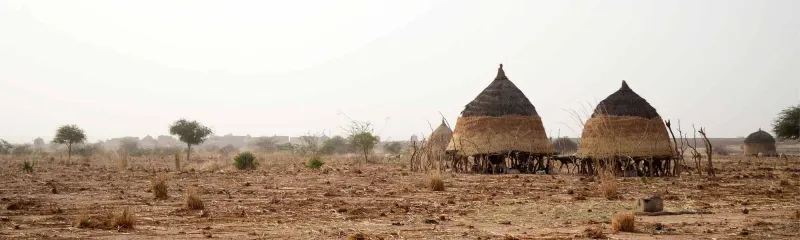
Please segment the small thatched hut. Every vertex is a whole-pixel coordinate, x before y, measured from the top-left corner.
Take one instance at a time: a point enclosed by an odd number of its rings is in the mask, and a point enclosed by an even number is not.
[[[621,88],[599,103],[592,115],[585,124],[579,145],[578,157],[603,158],[629,157],[636,158],[669,158],[674,155],[668,133],[663,121],[655,109],[650,104],[631,89],[624,80]]]
[[[744,143],[744,154],[748,156],[757,156],[760,152],[764,156],[777,156],[776,145],[776,141],[772,135],[760,129],[757,131],[752,133],[745,138]]]
[[[572,154],[577,152],[578,148],[578,144],[570,139],[570,138],[565,137],[561,137],[561,138],[554,139],[552,142],[552,146],[555,152],[562,155],[567,154]]]
[[[521,90],[516,87],[507,77],[503,69],[503,65],[501,63],[496,77],[476,98],[466,105],[456,123],[452,140],[448,146],[447,151],[456,151],[461,155],[468,156],[496,154],[503,154],[513,151],[524,152],[534,154],[552,154],[553,150],[548,140],[541,120],[535,108]]]
[[[429,149],[432,154],[441,155],[443,156],[447,147],[447,145],[451,140],[453,132],[447,125],[444,119],[443,119],[441,124],[432,132],[428,139],[425,143],[425,149]]]

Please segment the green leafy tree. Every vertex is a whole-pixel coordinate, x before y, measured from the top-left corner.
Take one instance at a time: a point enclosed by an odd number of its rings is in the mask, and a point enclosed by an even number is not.
[[[773,126],[773,131],[779,139],[785,139],[796,140],[800,139],[800,105],[795,106],[790,106],[781,111],[778,116],[774,121]]]
[[[363,153],[364,158],[366,163],[368,161],[369,155],[379,141],[378,137],[373,134],[374,130],[369,122],[365,122],[351,121],[350,125],[348,126],[346,130],[349,134],[348,139],[349,144],[359,151]]]
[[[325,154],[340,154],[345,153],[347,152],[349,147],[346,139],[341,136],[337,135],[323,142],[322,146],[320,150],[320,153]]]
[[[184,119],[180,119],[172,124],[169,128],[170,134],[174,135],[178,135],[181,141],[187,144],[187,155],[186,160],[188,161],[190,159],[191,147],[193,145],[197,145],[204,142],[211,135],[213,131],[209,128],[203,125],[196,121],[189,121]]]
[[[73,144],[77,144],[82,143],[86,141],[86,136],[83,130],[76,125],[65,125],[58,128],[55,137],[52,142],[56,144],[67,144],[68,148],[68,159],[71,159],[72,149]]]
[[[0,154],[9,154],[13,148],[14,146],[5,140],[1,139],[0,140]]]

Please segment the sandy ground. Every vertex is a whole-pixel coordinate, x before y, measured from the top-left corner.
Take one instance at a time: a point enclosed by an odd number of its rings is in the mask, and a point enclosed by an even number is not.
[[[608,200],[601,195],[599,180],[570,174],[550,175],[492,175],[443,173],[446,191],[432,191],[428,186],[430,174],[407,171],[395,163],[356,163],[351,160],[328,159],[323,170],[304,169],[300,159],[271,159],[267,156],[256,171],[239,171],[232,168],[229,160],[216,159],[204,164],[187,164],[182,172],[170,171],[172,160],[131,159],[129,168],[123,170],[112,160],[98,160],[69,164],[39,160],[34,172],[26,175],[19,166],[20,159],[0,159],[0,239],[184,239],[207,238],[230,239],[346,239],[360,233],[370,239],[582,239],[587,228],[598,228],[610,239],[800,239],[800,159],[722,159],[716,161],[717,179],[713,180],[693,174],[675,178],[617,178],[620,199]],[[657,192],[663,193],[666,211],[699,210],[712,212],[700,215],[636,216],[636,233],[614,233],[611,228],[611,215],[634,209],[636,200]],[[136,219],[134,229],[119,229],[103,225],[90,228],[74,228],[77,216],[88,213],[92,221],[103,222],[108,214],[119,212],[126,207],[133,211]],[[158,175],[167,176],[170,197],[166,200],[154,200],[150,182]],[[199,188],[206,210],[187,210],[184,206],[185,191],[191,187]]]

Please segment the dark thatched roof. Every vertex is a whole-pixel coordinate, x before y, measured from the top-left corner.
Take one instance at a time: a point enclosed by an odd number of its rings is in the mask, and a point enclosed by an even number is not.
[[[744,143],[747,144],[775,144],[776,142],[775,138],[770,134],[760,129],[757,131],[752,133],[745,138]]]
[[[655,108],[652,107],[647,101],[632,90],[623,79],[621,88],[599,103],[591,117],[593,117],[598,114],[603,114],[613,116],[631,116],[651,119],[659,116]]]
[[[502,116],[539,116],[535,108],[521,90],[516,87],[506,76],[501,63],[497,75],[490,85],[483,90],[474,100],[467,104],[462,112],[462,117],[489,116],[495,117]]]

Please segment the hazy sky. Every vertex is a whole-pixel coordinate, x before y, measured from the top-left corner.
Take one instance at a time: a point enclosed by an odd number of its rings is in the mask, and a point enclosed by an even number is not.
[[[119,136],[168,135],[168,124],[183,117],[205,123],[219,135],[298,135],[308,132],[340,133],[347,120],[345,116],[374,123],[382,139],[406,140],[411,134],[427,134],[440,123],[440,111],[453,125],[463,107],[493,80],[498,64],[502,62],[508,76],[534,104],[549,132],[578,137],[581,127],[572,111],[585,117],[595,104],[619,88],[621,80],[627,80],[632,89],[648,100],[665,119],[681,119],[685,129],[692,123],[706,127],[710,137],[741,137],[760,128],[770,129],[771,121],[782,108],[800,101],[800,1],[788,0],[539,1],[524,0],[380,1],[299,1],[62,1],[0,0],[0,138],[15,142],[29,142],[40,136],[50,140],[59,124],[76,124],[84,128],[91,142]]]

